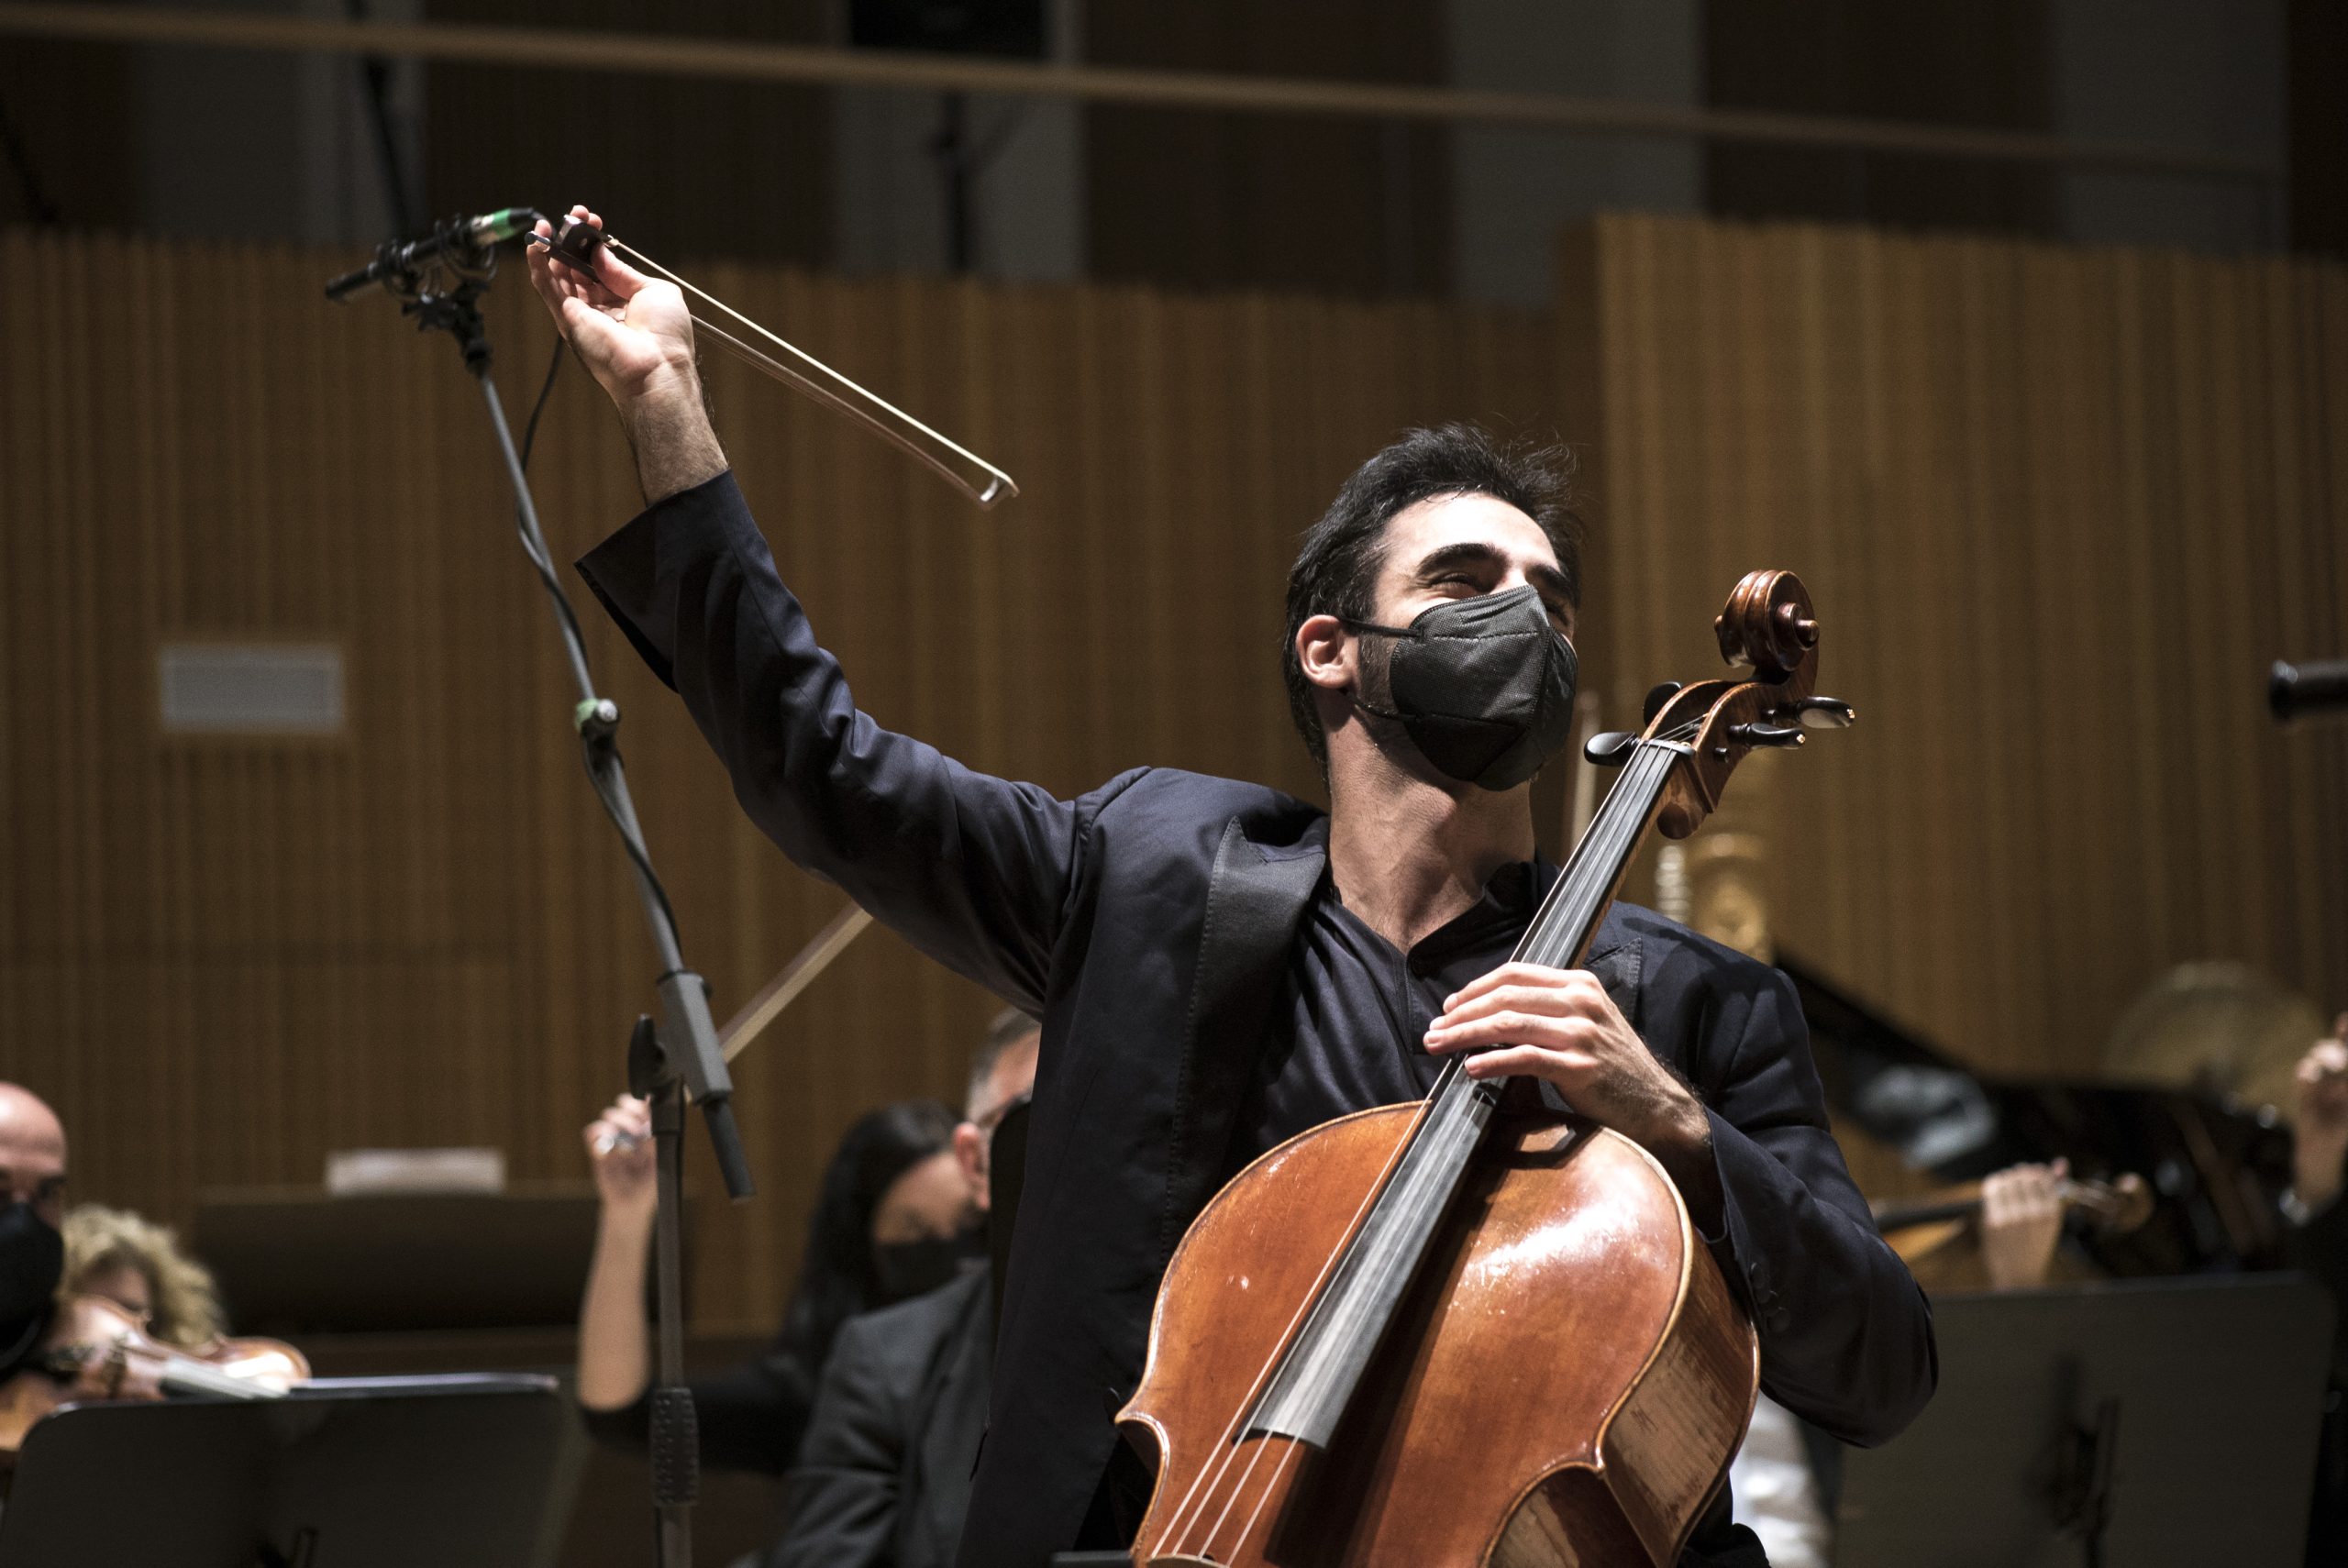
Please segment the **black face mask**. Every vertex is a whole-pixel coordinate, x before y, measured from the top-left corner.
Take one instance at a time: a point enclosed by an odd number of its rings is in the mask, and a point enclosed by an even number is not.
[[[876,1280],[883,1305],[904,1300],[936,1288],[954,1279],[966,1261],[985,1256],[983,1225],[974,1220],[953,1234],[876,1245],[873,1249]]]
[[[17,1200],[0,1211],[0,1336],[13,1337],[18,1327],[43,1316],[50,1308],[62,1276],[64,1255],[61,1233],[29,1203]]]
[[[1448,777],[1499,792],[1525,782],[1567,741],[1572,726],[1578,659],[1570,643],[1554,628],[1536,589],[1528,585],[1508,591],[1439,603],[1417,615],[1407,629],[1347,620],[1349,628],[1393,638],[1387,664],[1388,709],[1356,695],[1355,703],[1368,712],[1399,722],[1427,762]]]

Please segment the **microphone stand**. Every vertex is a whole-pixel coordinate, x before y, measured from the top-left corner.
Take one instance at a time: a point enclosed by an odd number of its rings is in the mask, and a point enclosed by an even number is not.
[[[651,1465],[656,1521],[656,1562],[663,1568],[691,1566],[691,1510],[697,1495],[697,1425],[692,1395],[684,1384],[681,1303],[681,1181],[685,1099],[700,1105],[727,1193],[737,1202],[753,1196],[754,1186],[731,1110],[731,1081],[710,1009],[706,983],[682,958],[674,915],[646,849],[617,745],[618,705],[595,691],[578,622],[551,563],[523,465],[490,371],[492,357],[479,300],[496,270],[493,249],[451,246],[428,271],[405,271],[382,281],[423,331],[446,330],[456,338],[466,368],[482,389],[499,451],[515,497],[520,540],[547,591],[578,696],[571,713],[589,778],[623,842],[660,967],[657,984],[659,1020],[639,1016],[628,1047],[630,1090],[649,1101],[657,1164],[656,1272],[657,1368],[649,1400]]]

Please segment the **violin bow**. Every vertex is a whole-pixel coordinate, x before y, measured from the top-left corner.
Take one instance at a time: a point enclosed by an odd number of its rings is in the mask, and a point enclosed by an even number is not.
[[[826,365],[637,249],[581,220],[567,216],[559,220],[551,238],[532,235],[527,237],[590,278],[595,278],[594,251],[607,246],[639,268],[659,276],[790,358],[781,359],[696,312],[690,315],[696,330],[753,367],[881,436],[947,480],[983,510],[1018,494],[1016,482],[1003,470]]]
[[[720,1038],[726,1061],[731,1062],[757,1038],[871,922],[871,914],[852,901],[821,930],[721,1030]]]

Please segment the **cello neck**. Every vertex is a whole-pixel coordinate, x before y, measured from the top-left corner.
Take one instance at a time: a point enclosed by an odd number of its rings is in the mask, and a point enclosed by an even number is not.
[[[1658,810],[1673,769],[1689,750],[1678,743],[1644,739],[1635,743],[1623,772],[1581,840],[1571,852],[1563,871],[1512,955],[1512,960],[1564,968],[1576,965],[1586,955],[1623,875]]]

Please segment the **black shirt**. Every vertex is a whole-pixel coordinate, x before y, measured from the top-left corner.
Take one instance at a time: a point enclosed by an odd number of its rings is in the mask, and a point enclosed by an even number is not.
[[[1304,911],[1290,958],[1283,1002],[1290,1025],[1270,1032],[1264,1068],[1238,1120],[1232,1159],[1234,1169],[1290,1137],[1353,1110],[1420,1099],[1433,1085],[1443,1062],[1423,1050],[1423,1035],[1447,997],[1507,961],[1558,872],[1542,862],[1521,862],[1503,867],[1490,879],[1477,903],[1403,953],[1346,906],[1334,880],[1325,875]]]

